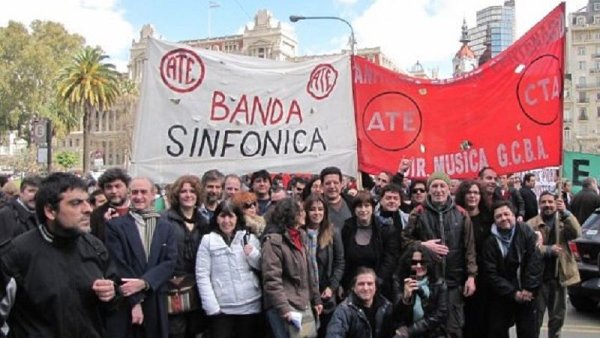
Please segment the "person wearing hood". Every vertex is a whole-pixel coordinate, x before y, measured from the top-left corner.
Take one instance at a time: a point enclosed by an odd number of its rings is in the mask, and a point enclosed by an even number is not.
[[[476,290],[475,279],[477,268],[474,236],[472,223],[466,211],[462,208],[456,205],[450,195],[450,178],[444,172],[434,172],[427,181],[428,194],[424,203],[416,207],[410,214],[408,224],[403,234],[403,249],[416,245],[422,245],[433,253],[437,262],[434,267],[438,276],[444,277],[447,283],[449,311],[446,327],[449,337],[462,337],[462,330],[464,323],[464,297],[470,297]]]
[[[482,255],[482,274],[489,286],[490,304],[494,304],[494,311],[489,312],[488,325],[489,323],[488,338],[509,338],[509,327],[516,324],[517,338],[532,338],[537,337],[537,329],[536,306],[534,301],[538,289],[542,284],[543,264],[540,252],[536,247],[537,237],[533,229],[525,223],[517,221],[512,204],[507,201],[498,201],[492,206],[494,221],[491,230],[491,234],[485,242]]]

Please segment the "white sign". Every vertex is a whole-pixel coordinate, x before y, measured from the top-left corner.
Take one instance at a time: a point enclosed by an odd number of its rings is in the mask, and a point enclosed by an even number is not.
[[[191,173],[200,175],[210,169],[218,169],[222,172],[243,174],[262,169],[272,172],[290,172],[317,173],[326,166],[337,166],[345,173],[354,174],[357,170],[357,147],[351,84],[350,61],[349,56],[337,56],[297,63],[269,60],[222,53],[150,39],[146,54],[148,58],[144,72],[139,110],[136,120],[131,170],[134,175],[150,176],[159,182],[171,182],[181,175]]]

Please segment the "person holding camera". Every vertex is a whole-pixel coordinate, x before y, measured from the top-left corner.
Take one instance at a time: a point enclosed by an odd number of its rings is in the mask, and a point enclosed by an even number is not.
[[[435,269],[429,269],[432,263],[431,253],[424,247],[418,246],[409,248],[401,257],[399,267],[393,277],[394,303],[393,317],[397,327],[395,338],[420,337],[428,338],[447,337],[444,328],[448,313],[448,300],[447,287],[444,280],[435,276]]]

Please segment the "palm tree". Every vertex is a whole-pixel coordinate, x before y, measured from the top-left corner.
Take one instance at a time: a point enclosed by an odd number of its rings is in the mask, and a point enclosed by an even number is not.
[[[115,69],[115,65],[103,62],[109,57],[103,54],[99,48],[92,48],[88,46],[79,52],[61,72],[59,76],[58,89],[59,99],[73,115],[83,114],[83,172],[87,174],[89,167],[89,157],[91,122],[90,118],[97,111],[103,111],[108,109],[120,95],[119,74]]]

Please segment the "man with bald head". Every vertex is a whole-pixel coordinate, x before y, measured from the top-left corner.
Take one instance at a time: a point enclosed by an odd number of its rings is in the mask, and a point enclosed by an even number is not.
[[[114,218],[108,222],[106,232],[106,245],[111,256],[117,266],[118,273],[121,278],[120,292],[125,298],[116,314],[110,317],[107,322],[107,337],[134,337],[143,336],[147,338],[166,338],[168,334],[168,318],[165,300],[162,296],[166,290],[167,281],[173,274],[176,262],[177,248],[172,225],[161,217],[154,209],[155,184],[148,178],[144,177],[133,178],[130,184],[130,209],[126,215]]]

